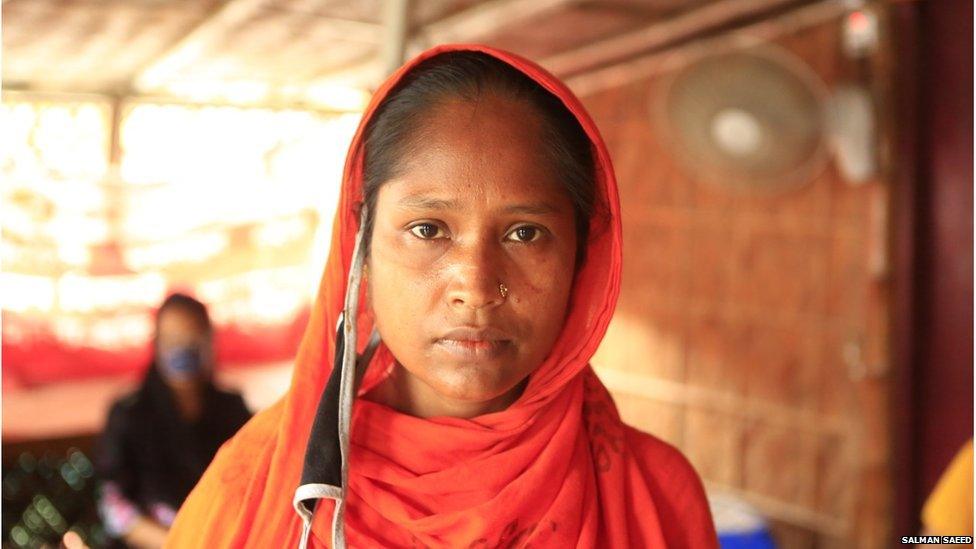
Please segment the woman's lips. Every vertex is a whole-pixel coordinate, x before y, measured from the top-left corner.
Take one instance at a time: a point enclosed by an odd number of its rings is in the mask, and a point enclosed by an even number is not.
[[[484,327],[464,326],[447,331],[439,338],[434,341],[436,345],[451,354],[463,358],[492,358],[498,356],[511,347],[511,340],[505,332],[492,327]]]
[[[494,358],[504,353],[510,347],[510,342],[502,340],[468,340],[446,339],[439,339],[435,342],[438,347],[455,356],[468,359],[475,358]]]

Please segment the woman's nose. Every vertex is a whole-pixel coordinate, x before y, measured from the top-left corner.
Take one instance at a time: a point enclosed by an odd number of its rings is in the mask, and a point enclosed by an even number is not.
[[[479,309],[495,307],[504,301],[499,288],[501,282],[501,250],[497,243],[489,242],[485,240],[463,245],[456,245],[452,268],[453,274],[447,294],[448,301],[452,306]]]

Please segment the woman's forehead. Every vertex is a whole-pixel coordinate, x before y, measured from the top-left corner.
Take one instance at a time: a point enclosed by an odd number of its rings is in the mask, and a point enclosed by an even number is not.
[[[495,92],[487,91],[471,99],[459,97],[442,100],[432,104],[423,120],[422,126],[427,130],[425,134],[429,137],[440,135],[456,135],[472,131],[481,133],[490,131],[502,135],[529,133],[537,133],[542,126],[543,120],[541,115],[529,101],[508,96]]]
[[[445,177],[419,177],[401,176],[382,186],[379,192],[380,209],[387,211],[412,211],[465,213],[486,212],[515,215],[555,215],[572,212],[572,206],[564,190],[547,175],[543,177],[519,180],[489,177],[463,177],[449,174]]]
[[[180,308],[171,308],[163,311],[159,314],[158,323],[158,330],[160,335],[177,337],[185,335],[190,336],[200,334],[206,331],[205,327],[200,319],[188,311]]]
[[[462,195],[453,200],[459,201],[463,198],[488,198],[494,193],[530,196],[558,194],[559,188],[554,180],[554,171],[546,151],[540,119],[527,104],[502,98],[487,98],[476,102],[452,102],[435,110],[404,155],[396,177],[383,187],[394,186],[397,198],[417,197],[450,200],[452,195]]]

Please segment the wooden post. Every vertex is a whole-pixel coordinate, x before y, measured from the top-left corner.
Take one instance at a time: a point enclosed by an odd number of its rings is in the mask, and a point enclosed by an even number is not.
[[[403,64],[407,45],[409,20],[408,15],[410,0],[385,0],[383,11],[383,27],[385,35],[382,44],[382,57],[384,77],[392,73]]]

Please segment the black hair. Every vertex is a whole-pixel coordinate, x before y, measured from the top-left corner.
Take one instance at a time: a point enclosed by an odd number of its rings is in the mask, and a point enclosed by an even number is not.
[[[206,306],[198,300],[188,295],[181,293],[173,293],[168,296],[157,310],[156,315],[156,326],[158,331],[158,322],[164,311],[172,309],[183,311],[195,319],[205,332],[210,333],[212,330],[212,323]]]
[[[367,209],[364,231],[364,244],[367,255],[372,234],[378,191],[383,184],[397,176],[404,167],[403,159],[409,157],[422,141],[423,126],[437,106],[452,100],[476,101],[484,95],[492,94],[525,102],[541,117],[545,154],[558,181],[562,183],[574,209],[577,238],[576,265],[582,265],[589,235],[589,222],[596,206],[595,171],[592,143],[579,122],[560,99],[514,67],[485,53],[470,51],[460,51],[440,54],[421,62],[400,81],[380,104],[364,131],[364,159],[363,204]]]

